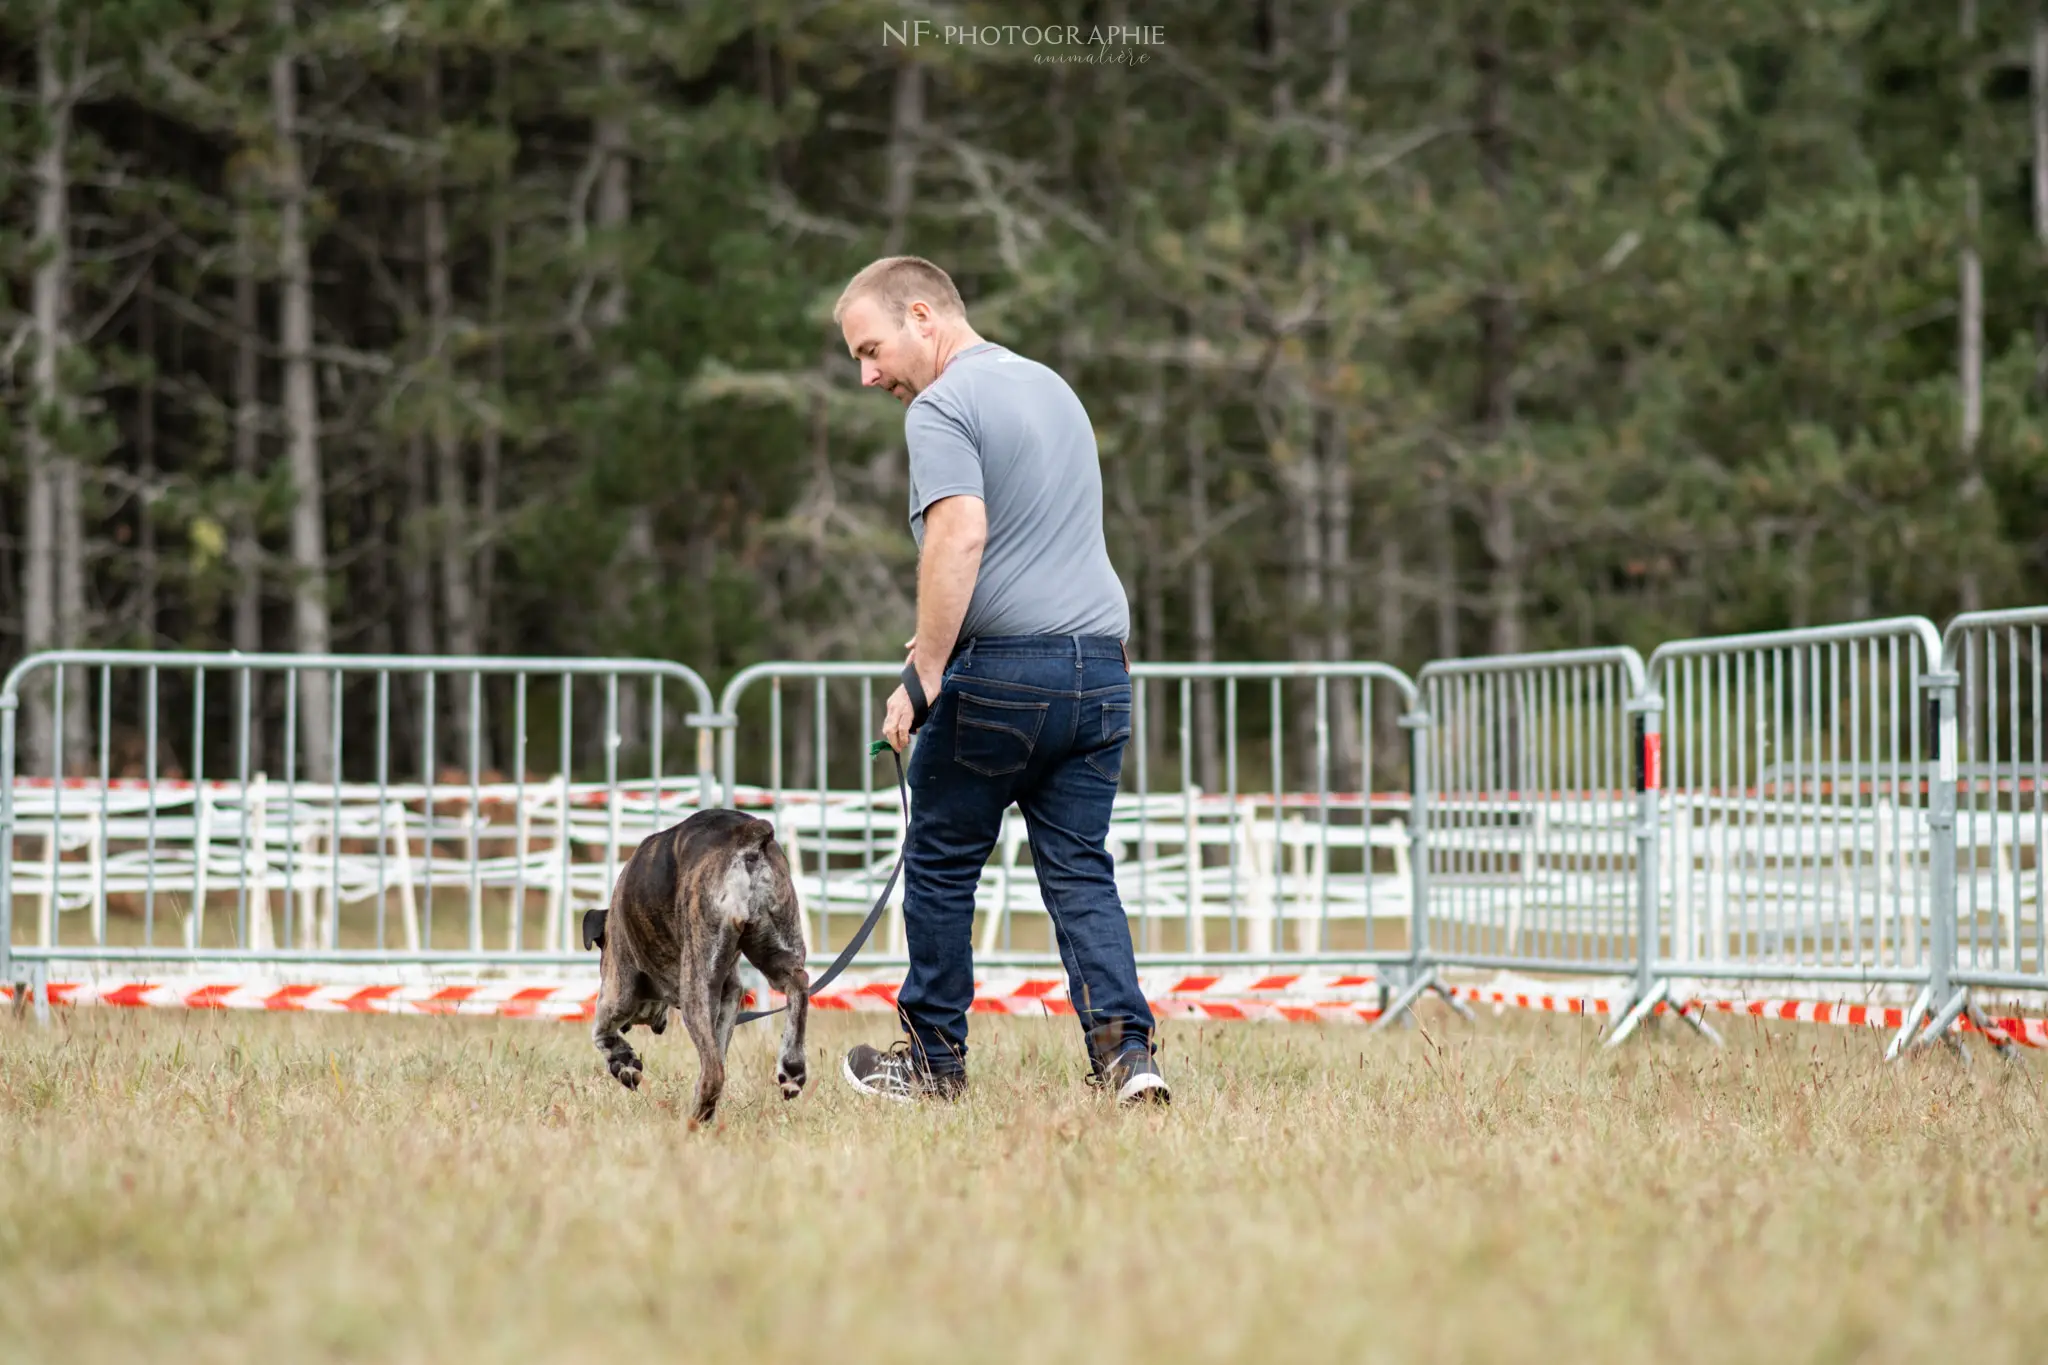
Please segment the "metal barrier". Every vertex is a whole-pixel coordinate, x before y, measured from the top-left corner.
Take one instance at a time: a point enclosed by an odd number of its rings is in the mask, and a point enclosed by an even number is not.
[[[1383,664],[1137,664],[1133,666],[1133,730],[1111,826],[1110,847],[1141,962],[1153,965],[1256,959],[1259,963],[1412,963],[1425,874],[1416,855],[1426,821],[1426,801],[1381,789],[1377,772],[1408,773],[1422,731],[1411,680]],[[901,669],[889,664],[769,663],[745,669],[724,688],[721,784],[736,805],[769,810],[796,868],[814,953],[828,953],[872,903],[901,845],[904,820],[888,757],[872,761],[865,751]],[[978,893],[977,957],[1010,965],[1059,965],[1048,917],[1030,869],[1028,830],[1015,808],[1007,813]],[[1387,754],[1380,702],[1389,691],[1411,738]],[[884,936],[884,952],[902,953],[900,884]],[[1347,754],[1336,739],[1347,731],[1357,742]],[[1210,733],[1221,737],[1210,754],[1202,742]],[[1290,712],[1290,689],[1306,703]],[[897,966],[900,956],[863,961]]]
[[[1954,717],[1943,728],[1950,737],[1940,784],[1950,801],[1944,832],[1954,870],[1943,883],[1952,900],[1941,922],[1945,930],[1940,950],[1946,973],[1932,983],[1933,1018],[1917,1042],[1943,1037],[1957,1018],[1966,1016],[1996,1039],[1971,997],[1973,989],[2048,991],[2048,911],[2044,911],[2044,771],[2042,627],[2048,623],[2048,607],[1964,614],[1951,622],[1943,636],[1941,660]]]
[[[1434,780],[1428,853],[1430,960],[1442,964],[1589,974],[1627,973],[1641,962],[1639,892],[1651,860],[1654,830],[1636,772],[1632,723],[1655,733],[1656,712],[1639,654],[1628,647],[1432,662],[1419,675],[1425,709],[1431,718],[1427,767]]]
[[[12,981],[14,961],[421,963],[584,963],[571,928],[581,907],[607,902],[619,867],[639,840],[715,799],[710,690],[693,670],[660,661],[62,651],[25,658],[0,684],[0,977]],[[81,693],[97,718],[94,752],[60,763],[66,706]],[[48,730],[31,734],[43,771],[17,775],[18,715],[25,701]],[[14,907],[34,905],[34,942],[14,943]],[[575,705],[579,688],[600,693],[597,707]],[[455,718],[454,744],[441,722],[444,708]],[[453,892],[460,913],[435,915]],[[436,692],[444,674],[458,680],[452,692]],[[542,777],[528,759],[555,767]]]
[[[1686,979],[1918,987],[1888,1056],[1943,1036],[1965,1015],[2000,1042],[1971,997],[1979,989],[2048,991],[2043,629],[2048,608],[1964,615],[1941,633],[1921,617],[1666,643],[1648,660],[1620,648],[1433,662],[1414,680],[1386,664],[1136,664],[1132,732],[1109,841],[1140,962],[1149,966],[1380,965],[1384,1028],[1432,989],[1464,1012],[1438,973],[1455,966],[1629,979],[1617,1046]],[[712,803],[759,811],[775,822],[794,864],[813,955],[830,956],[869,908],[898,856],[905,822],[889,761],[866,752],[899,671],[892,663],[763,663],[734,676],[715,709],[699,674],[661,661],[65,651],[27,658],[0,683],[0,978],[68,961],[590,967],[572,936],[578,910],[602,902],[638,840]],[[1021,815],[1008,812],[978,890],[976,957],[992,965],[1060,967]],[[900,882],[888,927],[862,966],[904,967]],[[82,728],[90,751],[57,756]],[[22,712],[33,757],[20,773]]]
[[[1666,789],[1660,800],[1660,873],[1654,886],[1658,927],[1650,970],[1663,992],[1672,977],[1927,985],[1939,962],[1937,871],[1929,821],[1939,727],[1924,722],[1923,690],[1937,696],[1940,636],[1925,618],[1908,617],[1820,628],[1682,641],[1660,646],[1650,661],[1651,683],[1663,700]]]

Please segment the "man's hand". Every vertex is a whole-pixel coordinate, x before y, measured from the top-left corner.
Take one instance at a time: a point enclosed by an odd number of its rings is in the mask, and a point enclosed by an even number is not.
[[[913,720],[913,710],[906,687],[899,685],[889,697],[886,705],[883,738],[900,754],[907,745],[910,735],[910,727]]]
[[[907,745],[915,715],[907,687],[899,685],[890,696],[886,704],[883,736],[900,754]],[[927,714],[936,703],[943,681],[943,669],[918,668],[918,678],[924,695]]]

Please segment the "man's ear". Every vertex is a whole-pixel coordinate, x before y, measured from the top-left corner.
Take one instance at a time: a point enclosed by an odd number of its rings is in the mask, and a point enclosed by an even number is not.
[[[584,949],[588,950],[594,945],[601,950],[604,944],[605,923],[607,911],[604,907],[586,911],[583,918],[582,935]]]

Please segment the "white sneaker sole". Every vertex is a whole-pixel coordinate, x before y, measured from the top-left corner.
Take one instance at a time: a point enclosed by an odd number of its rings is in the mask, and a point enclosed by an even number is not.
[[[906,1094],[896,1093],[873,1087],[856,1076],[851,1069],[850,1059],[842,1058],[842,1075],[853,1088],[863,1094],[902,1104],[912,1103],[912,1097]]]
[[[1132,1077],[1118,1091],[1117,1099],[1120,1104],[1130,1104],[1152,1091],[1160,1092],[1158,1099],[1170,1102],[1170,1092],[1167,1084],[1161,1076],[1149,1073],[1142,1073]]]

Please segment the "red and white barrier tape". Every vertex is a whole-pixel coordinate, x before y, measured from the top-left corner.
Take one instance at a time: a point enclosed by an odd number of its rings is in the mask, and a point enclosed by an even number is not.
[[[1700,997],[1686,1003],[1685,1012],[1701,1011],[1766,1019],[1898,1030],[1905,1024],[1905,1007],[1789,999],[1732,1000]],[[1470,1003],[1560,1013],[1619,1016],[1626,1008],[1626,999],[1464,987],[1453,987],[1453,994]],[[1989,1020],[2005,1039],[2027,1046],[2048,1048],[2048,1019],[2009,1017]],[[1653,1010],[1659,1015],[1673,1012],[1673,1006],[1663,1003]],[[1958,1022],[1958,1028],[1975,1032],[1975,1026],[1966,1020]]]
[[[50,1004],[262,1011],[486,1016],[588,1021],[597,998],[592,982],[435,984],[291,983],[255,980],[222,982],[197,980],[51,982],[47,987]],[[1147,973],[1141,984],[1159,1017],[1198,1020],[1365,1023],[1379,1018],[1377,978],[1365,973],[1333,976],[1303,973]],[[1904,1023],[1902,1007],[1788,999],[1702,999],[1685,1008],[1757,1018],[1897,1030]],[[1014,974],[978,982],[972,1013],[1023,1016],[1072,1016],[1064,979]],[[1580,1015],[1619,1016],[1625,999],[1456,985],[1452,994],[1471,1004]],[[811,998],[813,1008],[831,1011],[894,1012],[896,984],[872,981],[836,987]],[[1990,1021],[2004,1036],[2027,1047],[2048,1048],[2048,1019],[2009,1017]],[[1364,998],[1329,998],[1344,991],[1369,991]],[[0,998],[12,998],[11,989],[0,985]]]
[[[52,981],[47,988],[50,1004],[297,1012],[400,1013],[589,1020],[597,997],[593,982],[433,984],[295,983],[250,979],[226,982],[187,978],[152,981]],[[1376,1004],[1378,978],[1363,974],[1311,976],[1303,973],[1147,973],[1141,984],[1162,1015],[1233,1020],[1274,1019],[1294,1021],[1377,1017],[1377,1008],[1362,1000],[1277,998],[1305,987],[1328,992],[1370,989]],[[1064,979],[1010,974],[978,983],[972,1012],[1023,1015],[1072,1015]],[[896,987],[892,982],[846,983],[812,997],[812,1007],[823,1010],[894,1012]],[[11,998],[10,988],[0,984],[0,998]]]

